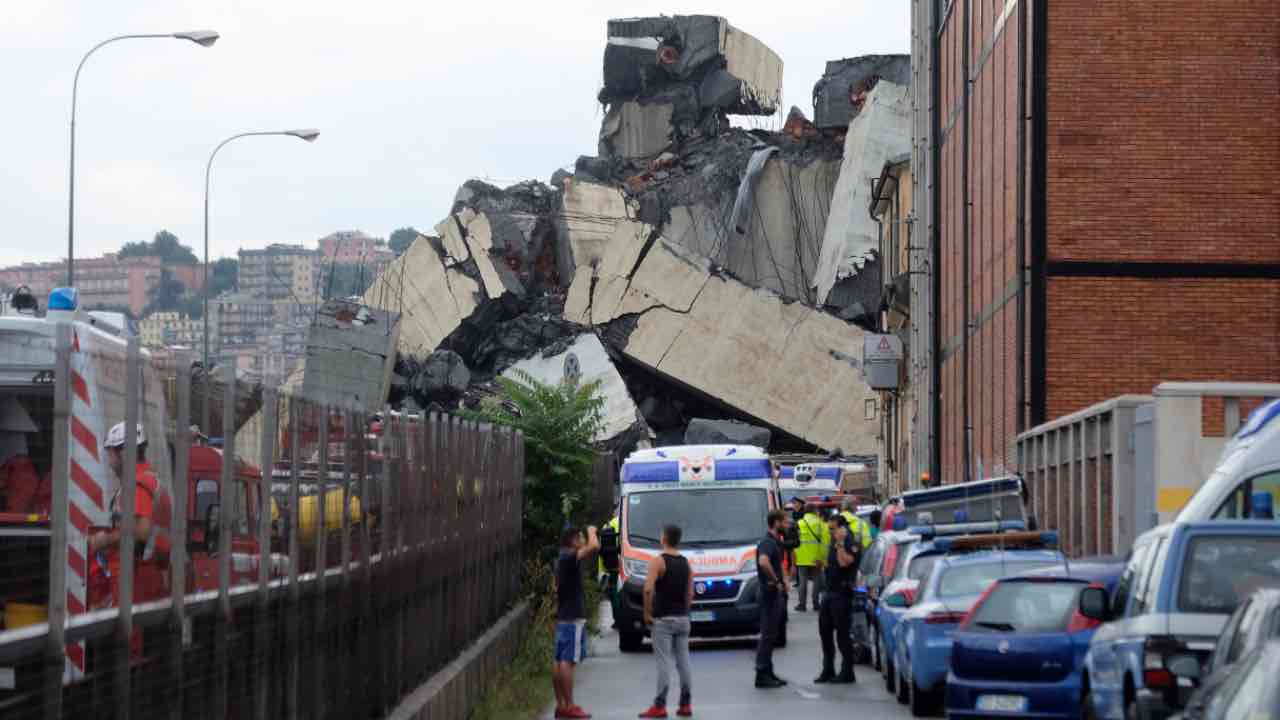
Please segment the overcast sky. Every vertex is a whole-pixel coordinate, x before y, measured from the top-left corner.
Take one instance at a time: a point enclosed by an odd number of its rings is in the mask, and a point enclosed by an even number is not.
[[[430,228],[447,212],[458,184],[475,176],[503,185],[531,177],[546,181],[554,170],[594,151],[601,113],[596,101],[608,17],[661,14],[718,13],[772,47],[784,59],[784,107],[795,104],[812,116],[811,89],[826,60],[870,53],[909,52],[908,3],[903,0],[813,0],[801,3],[745,1],[699,4],[684,2],[481,2],[277,0],[125,0],[15,0],[0,2],[0,89],[6,101],[0,124],[0,265],[65,256],[69,106],[72,80],[79,57],[97,42],[114,35],[213,28],[223,35],[212,49],[177,40],[127,40],[100,49],[81,72],[78,118],[76,256],[94,256],[168,228],[200,253],[204,162],[222,138],[243,131],[315,127],[322,131],[316,143],[277,137],[240,139],[220,152],[214,168],[211,198],[211,256],[216,257],[277,242],[309,244],[335,229],[359,229],[383,237],[402,225]]]

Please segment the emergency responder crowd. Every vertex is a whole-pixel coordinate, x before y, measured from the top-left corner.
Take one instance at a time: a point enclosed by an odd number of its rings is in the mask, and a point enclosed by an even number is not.
[[[845,498],[839,511],[794,498],[782,508],[767,513],[767,533],[757,545],[756,562],[761,617],[760,634],[756,652],[754,687],[764,689],[782,688],[788,682],[775,674],[772,659],[774,648],[784,643],[789,590],[794,584],[798,591],[797,612],[818,611],[823,660],[815,683],[856,683],[853,620],[855,616],[855,577],[861,556],[878,532],[878,511],[868,522],[856,517],[854,499]],[[682,527],[667,524],[661,533],[661,553],[650,559],[643,592],[645,625],[650,629],[657,669],[656,696],[639,718],[666,718],[673,664],[680,684],[676,716],[692,716],[692,683],[689,659],[690,615],[694,593],[693,571],[680,550]],[[555,718],[591,718],[590,714],[574,702],[574,669],[586,654],[586,612],[582,564],[601,549],[601,533],[593,525],[584,532],[574,526],[564,529],[556,567],[557,607],[553,677],[556,700]],[[611,604],[618,603],[616,573],[611,574],[600,559],[597,569],[606,584]],[[618,534],[617,508],[606,528],[606,534]],[[838,648],[841,664],[837,673],[835,663]],[[865,625],[859,640],[866,647]],[[812,584],[812,605],[808,604]]]

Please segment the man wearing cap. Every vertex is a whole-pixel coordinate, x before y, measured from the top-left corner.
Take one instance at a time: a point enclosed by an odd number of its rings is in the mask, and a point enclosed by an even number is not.
[[[138,557],[142,557],[151,538],[156,499],[159,488],[155,475],[146,459],[147,440],[142,425],[138,424],[136,437],[137,451],[134,504],[135,524],[134,528],[135,548]],[[120,548],[122,534],[120,514],[120,489],[116,490],[110,501],[111,529],[94,533],[89,539],[89,552],[100,566],[104,563],[113,588],[117,586],[121,565]],[[125,423],[119,423],[110,429],[104,445],[108,461],[119,482],[123,484],[125,439]]]

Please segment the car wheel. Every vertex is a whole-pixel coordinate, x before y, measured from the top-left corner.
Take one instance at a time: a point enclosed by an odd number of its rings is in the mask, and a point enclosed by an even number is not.
[[[920,690],[913,680],[909,684],[909,706],[913,717],[925,717],[931,715],[934,711],[935,699],[934,694]]]
[[[874,642],[873,646],[875,650],[874,663],[873,667],[877,671],[882,671],[883,646],[878,629],[873,629]]]
[[[890,693],[896,693],[897,682],[896,670],[891,661],[886,659],[882,673],[886,691]]]
[[[1080,710],[1079,717],[1083,720],[1096,720],[1096,716],[1093,707],[1091,691],[1086,677],[1084,684],[1080,701]]]
[[[619,632],[618,636],[619,640],[619,650],[624,653],[637,652],[642,648],[643,638],[643,633],[627,632]]]
[[[906,706],[909,702],[909,696],[906,679],[899,673],[895,673],[896,681],[895,696],[898,703]]]

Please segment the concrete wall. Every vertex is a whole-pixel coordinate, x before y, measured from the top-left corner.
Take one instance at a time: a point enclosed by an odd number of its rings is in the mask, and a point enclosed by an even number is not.
[[[837,280],[857,272],[878,244],[876,226],[868,211],[870,200],[869,178],[878,177],[886,160],[911,150],[910,89],[882,80],[869,95],[862,111],[851,122],[846,135],[843,160],[822,242],[818,266],[812,284],[819,302],[823,302]]]
[[[388,720],[428,720],[466,718],[476,706],[495,678],[517,653],[523,634],[528,630],[529,616],[528,601],[523,601],[508,613],[459,657],[410,694],[387,716]]]
[[[435,350],[439,343],[475,310],[482,296],[480,283],[454,267],[446,268],[444,260],[427,238],[420,236],[409,249],[383,272],[364,295],[363,302],[371,306],[402,314],[399,348],[403,352],[425,356]]]

